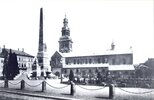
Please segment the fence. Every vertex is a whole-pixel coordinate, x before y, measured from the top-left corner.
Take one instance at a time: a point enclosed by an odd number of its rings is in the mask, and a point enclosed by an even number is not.
[[[46,86],[48,85],[50,87],[56,89],[63,89],[70,86],[70,95],[74,96],[75,95],[77,91],[76,92],[76,87],[78,87],[88,91],[95,91],[104,89],[104,88],[108,86],[102,86],[101,88],[89,89],[85,87],[82,85],[77,85],[73,82],[70,82],[70,84],[66,84],[65,86],[59,87],[52,86],[51,84],[46,81],[43,81],[39,83],[34,85],[30,84],[27,82],[23,80],[14,83],[7,80],[4,80],[4,81],[0,83],[0,84],[4,86],[4,88],[9,88],[9,85],[15,85],[13,86],[20,85],[20,90],[24,90],[26,86],[31,87],[38,88],[36,87],[41,86],[41,91],[44,92],[47,90]],[[139,92],[129,91],[123,88],[117,87],[116,88],[117,88],[124,92],[134,94],[138,95],[136,94],[145,94],[149,93],[154,92],[154,90],[148,90],[143,92]],[[109,93],[109,97],[107,98],[111,99],[114,98],[116,90],[115,92],[115,86],[112,84],[110,85],[109,86],[109,90],[108,88]]]

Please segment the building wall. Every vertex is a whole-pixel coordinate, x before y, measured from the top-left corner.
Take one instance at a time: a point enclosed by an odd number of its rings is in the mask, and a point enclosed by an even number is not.
[[[108,58],[109,65],[120,65],[125,64],[123,65],[128,64],[130,64],[128,65],[133,64],[133,55],[131,54],[117,54],[115,55],[110,55],[106,58]]]
[[[133,61],[132,54],[121,54],[117,55],[105,55],[91,56],[83,56],[79,57],[81,56],[75,57],[66,57],[65,60],[65,64],[68,64],[66,65],[71,64],[96,64],[105,63],[109,63],[109,65],[114,65],[129,64],[133,64]]]
[[[19,68],[22,69],[26,69],[24,68],[29,69],[33,68],[32,67],[32,66],[34,59],[33,57],[29,57],[20,55],[17,55],[17,59]]]
[[[126,54],[121,54],[105,55],[100,55],[84,56],[79,56],[67,57],[63,57],[57,52],[51,57],[51,61],[52,69],[53,73],[57,73],[55,72],[61,73],[61,68],[62,69],[63,69],[63,72],[64,76],[68,76],[71,69],[72,70],[75,72],[77,71],[75,70],[79,70],[81,73],[81,76],[83,76],[82,74],[84,73],[88,73],[91,69],[94,74],[97,68],[99,72],[101,72],[102,76],[104,72],[101,71],[107,68],[104,67],[106,66],[103,66],[98,68],[94,65],[105,64],[109,64],[109,66],[112,65],[132,65],[133,63],[133,55],[132,53]],[[115,75],[113,74],[118,74],[115,76],[122,74],[120,73],[125,74],[127,75],[124,77],[128,77],[132,71],[127,71],[129,70],[125,71],[126,70],[122,71],[111,71],[110,74]],[[66,66],[65,65],[68,65],[72,67],[72,68],[62,68]],[[77,65],[78,65],[82,66],[79,68],[77,68],[73,67]],[[107,75],[107,73],[106,71],[104,75]],[[89,66],[93,65],[92,66],[94,67],[87,67]],[[86,68],[84,68],[84,67],[86,64]],[[63,61],[60,60],[64,59],[63,60]],[[83,66],[83,68],[81,67]]]

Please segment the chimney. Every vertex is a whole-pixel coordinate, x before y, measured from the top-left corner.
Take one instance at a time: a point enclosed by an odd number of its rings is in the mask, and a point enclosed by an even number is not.
[[[22,52],[24,52],[24,48],[22,48]]]
[[[5,45],[3,45],[3,49],[5,49]]]
[[[111,44],[111,50],[114,50],[115,49],[115,45],[113,41]]]

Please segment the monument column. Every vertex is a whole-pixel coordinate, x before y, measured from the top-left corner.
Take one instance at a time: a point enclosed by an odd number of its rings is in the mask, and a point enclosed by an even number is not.
[[[40,17],[39,32],[39,38],[38,53],[37,54],[38,64],[41,70],[40,74],[41,72],[41,76],[44,76],[42,77],[46,76],[46,72],[51,72],[51,69],[49,64],[49,60],[47,52],[47,47],[45,43],[44,44],[43,31],[43,8],[40,8]]]

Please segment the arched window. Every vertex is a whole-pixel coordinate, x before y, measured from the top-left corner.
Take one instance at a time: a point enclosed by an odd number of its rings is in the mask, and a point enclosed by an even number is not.
[[[126,59],[123,59],[123,64],[126,64]]]
[[[112,59],[112,65],[115,65],[115,59]]]
[[[92,62],[92,60],[90,58],[89,61],[90,65]]]
[[[80,62],[78,58],[77,63],[78,65]]]
[[[89,63],[88,62],[86,58],[85,60],[85,64]]]
[[[70,64],[69,63],[69,60],[67,58],[66,60],[66,65]]]
[[[99,64],[101,63],[100,58],[97,59],[97,60]]]
[[[75,59],[73,60],[74,64],[76,64],[76,60]]]
[[[24,64],[24,67],[26,67],[26,64]]]

